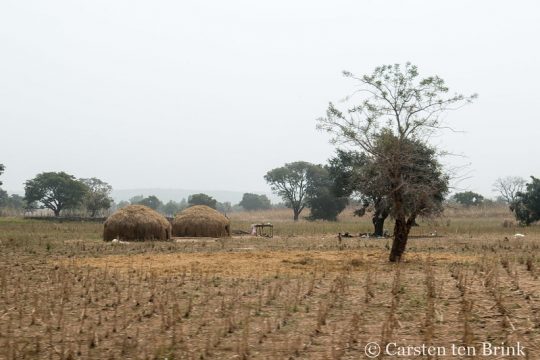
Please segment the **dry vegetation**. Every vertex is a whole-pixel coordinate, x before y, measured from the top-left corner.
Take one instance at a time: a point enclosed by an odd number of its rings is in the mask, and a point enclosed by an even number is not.
[[[0,217],[0,359],[68,359],[72,358],[113,359],[175,358],[180,359],[364,359],[364,345],[371,340],[383,343],[394,341],[407,345],[432,344],[446,346],[450,344],[478,346],[480,341],[523,343],[529,359],[540,359],[540,294],[539,227],[513,228],[510,215],[503,210],[466,211],[451,210],[450,217],[426,223],[414,229],[404,264],[394,265],[387,263],[389,239],[344,238],[340,244],[335,235],[338,231],[363,232],[370,230],[369,219],[358,220],[346,213],[339,223],[292,223],[289,212],[280,211],[231,215],[233,229],[247,229],[252,221],[273,221],[277,236],[271,239],[246,236],[221,239],[184,239],[178,242],[141,242],[126,244],[112,244],[101,241],[101,224],[81,223],[48,223]],[[511,236],[517,232],[526,233],[524,238],[515,239]],[[438,236],[426,236],[436,230]]]

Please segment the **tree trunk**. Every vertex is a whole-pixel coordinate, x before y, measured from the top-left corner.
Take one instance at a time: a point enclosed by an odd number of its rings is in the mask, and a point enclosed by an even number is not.
[[[376,237],[380,237],[384,236],[384,226],[385,218],[383,217],[377,216],[373,216],[372,220],[374,227],[374,234],[372,234]]]
[[[372,218],[372,222],[374,226],[374,236],[376,237],[380,237],[384,236],[384,223],[389,214],[388,211],[382,210],[375,210],[374,214]]]
[[[403,195],[401,187],[397,186],[397,190],[393,194],[395,216],[394,237],[389,259],[390,262],[400,262],[403,254],[405,250],[408,237],[408,233],[406,217],[404,209],[403,199]],[[399,184],[399,182],[397,181],[394,183]]]
[[[400,262],[403,253],[405,249],[408,238],[408,233],[406,225],[406,221],[404,215],[396,218],[395,222],[394,233],[394,237],[389,259],[392,262]]]
[[[400,217],[396,218],[394,230],[394,238],[390,255],[389,260],[392,262],[400,262],[403,254],[405,251],[408,239],[408,236],[411,228],[415,223],[416,216],[412,216],[407,220],[404,215]]]
[[[294,221],[298,221],[299,217],[300,211],[299,211],[296,209],[293,210],[294,214]]]
[[[53,210],[55,217],[59,217],[60,216],[60,212],[61,210],[59,209],[55,209]]]

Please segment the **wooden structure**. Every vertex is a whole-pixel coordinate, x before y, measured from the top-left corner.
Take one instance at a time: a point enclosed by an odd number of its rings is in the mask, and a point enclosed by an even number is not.
[[[251,229],[251,234],[255,236],[259,236],[271,238],[273,237],[273,224],[269,223],[263,223],[259,224],[252,224]]]

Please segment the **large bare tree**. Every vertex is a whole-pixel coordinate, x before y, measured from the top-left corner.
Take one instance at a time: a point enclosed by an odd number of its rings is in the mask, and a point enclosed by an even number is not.
[[[501,197],[509,206],[512,211],[514,210],[514,205],[517,200],[517,194],[521,192],[525,189],[526,180],[520,177],[514,176],[508,176],[503,178],[498,178],[493,185],[494,191],[498,192]]]
[[[429,137],[446,126],[441,122],[441,114],[448,110],[456,109],[472,101],[477,95],[467,96],[460,94],[451,94],[443,79],[437,76],[421,77],[416,66],[407,63],[403,66],[396,64],[377,67],[370,75],[356,76],[349,72],[344,72],[345,76],[356,81],[357,90],[345,100],[355,100],[357,104],[342,111],[332,103],[329,104],[326,117],[318,118],[318,128],[333,134],[332,142],[361,151],[376,159],[388,181],[387,195],[392,202],[391,214],[395,220],[393,244],[390,255],[390,261],[400,261],[406,246],[410,227],[417,215],[407,211],[407,199],[413,198],[416,192],[420,204],[433,189],[420,188],[421,182],[414,176],[407,176],[407,171],[414,168],[413,159],[415,146],[410,144],[426,144]],[[385,145],[381,145],[381,134],[386,134]]]

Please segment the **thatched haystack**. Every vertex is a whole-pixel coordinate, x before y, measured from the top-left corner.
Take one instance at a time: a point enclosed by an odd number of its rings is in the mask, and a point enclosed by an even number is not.
[[[177,214],[173,221],[173,235],[181,237],[223,237],[230,236],[230,221],[223,215],[217,211],[207,206],[201,205],[197,205],[188,208]]]
[[[171,236],[171,224],[165,217],[148,207],[141,205],[130,205],[117,211],[107,218],[104,224],[103,240],[110,241],[114,239],[123,240],[133,240],[137,241],[152,240],[169,240]]]

